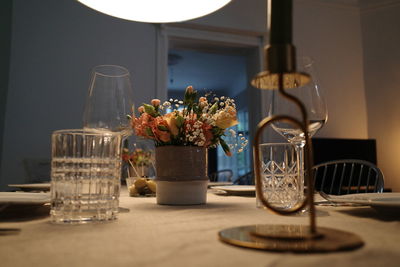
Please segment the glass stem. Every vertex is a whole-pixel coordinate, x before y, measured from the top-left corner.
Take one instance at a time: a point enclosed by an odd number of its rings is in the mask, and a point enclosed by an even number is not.
[[[299,142],[297,143],[296,144],[296,148],[298,157],[299,167],[299,189],[300,195],[301,193],[300,199],[303,199],[304,197],[304,182],[305,184],[304,177],[304,149],[305,143],[303,142]]]

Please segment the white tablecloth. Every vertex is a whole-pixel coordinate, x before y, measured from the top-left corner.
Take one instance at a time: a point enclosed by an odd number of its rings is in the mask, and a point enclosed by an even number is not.
[[[134,198],[127,196],[127,191],[122,191],[120,206],[131,211],[119,214],[119,218],[115,222],[80,225],[54,225],[49,222],[49,217],[17,222],[8,221],[0,223],[0,228],[12,227],[22,229],[18,235],[0,235],[0,267],[17,266],[132,266],[278,266],[363,266],[400,266],[400,214],[382,214],[369,207],[317,207],[318,214],[317,221],[318,226],[331,227],[356,233],[365,241],[365,245],[360,249],[354,251],[325,254],[311,254],[277,253],[247,249],[231,246],[219,241],[217,234],[222,229],[241,225],[262,224],[308,224],[308,216],[280,216],[255,208],[255,198],[248,197],[220,196],[208,193],[208,204],[199,206],[160,206],[155,203],[155,198]]]

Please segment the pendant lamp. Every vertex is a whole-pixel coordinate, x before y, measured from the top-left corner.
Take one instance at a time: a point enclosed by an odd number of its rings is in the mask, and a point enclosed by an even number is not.
[[[179,22],[193,19],[201,17],[211,13],[223,7],[232,0],[77,0],[81,3],[93,9],[105,14],[119,18],[138,22],[157,23]]]

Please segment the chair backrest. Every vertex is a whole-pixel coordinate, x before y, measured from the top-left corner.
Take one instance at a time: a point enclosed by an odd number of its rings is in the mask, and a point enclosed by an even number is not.
[[[230,169],[224,169],[210,174],[209,177],[210,181],[213,182],[230,182],[232,181],[233,171]]]
[[[239,177],[235,180],[234,184],[241,185],[253,185],[255,184],[253,171],[251,171]]]
[[[384,182],[383,174],[377,166],[367,161],[351,159],[344,160],[338,160],[325,162],[314,166],[315,191],[322,191],[329,194],[339,195],[355,193],[383,192]]]

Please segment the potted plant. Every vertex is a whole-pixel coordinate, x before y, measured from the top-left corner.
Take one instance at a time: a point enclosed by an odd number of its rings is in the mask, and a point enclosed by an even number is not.
[[[206,195],[208,182],[207,171],[207,149],[221,145],[226,155],[231,156],[231,148],[224,140],[226,129],[237,124],[236,107],[233,99],[226,97],[215,97],[210,94],[200,97],[194,88],[190,85],[185,91],[183,100],[171,99],[161,104],[160,100],[154,98],[150,104],[144,104],[138,108],[140,115],[132,119],[132,125],[136,135],[154,140],[156,148],[156,168],[157,204],[183,205],[202,204],[206,203]],[[239,153],[248,142],[241,142]]]

